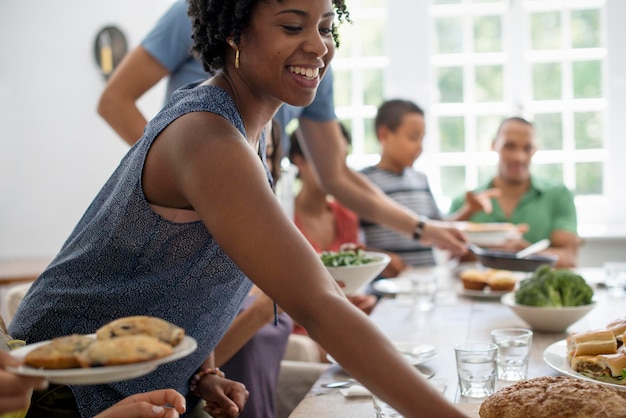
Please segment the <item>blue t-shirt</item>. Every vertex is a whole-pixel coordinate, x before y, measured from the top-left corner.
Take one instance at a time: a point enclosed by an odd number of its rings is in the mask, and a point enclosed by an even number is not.
[[[161,18],[155,27],[142,41],[143,48],[169,70],[170,76],[167,85],[166,101],[177,88],[195,81],[208,78],[212,75],[206,72],[201,63],[190,52],[193,45],[191,20],[187,14],[187,4],[185,0],[178,0],[173,5]],[[287,154],[290,146],[288,138],[284,132],[286,125],[293,119],[301,117],[318,121],[330,121],[336,119],[334,103],[332,71],[329,69],[322,80],[312,103],[305,107],[298,107],[285,104],[278,111],[275,118],[283,128],[282,148],[285,155]]]

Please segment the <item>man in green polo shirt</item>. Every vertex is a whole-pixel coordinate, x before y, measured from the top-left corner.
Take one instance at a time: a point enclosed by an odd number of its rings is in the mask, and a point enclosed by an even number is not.
[[[543,252],[558,255],[557,267],[574,267],[576,263],[579,241],[577,233],[577,216],[572,194],[563,184],[554,184],[530,175],[529,167],[536,148],[533,125],[523,118],[515,117],[503,120],[491,147],[499,156],[497,176],[486,184],[455,199],[450,210],[454,219],[483,223],[488,222],[508,222],[516,224],[525,224],[529,227],[521,239],[507,241],[503,249],[517,251],[547,237],[551,242],[550,248]]]

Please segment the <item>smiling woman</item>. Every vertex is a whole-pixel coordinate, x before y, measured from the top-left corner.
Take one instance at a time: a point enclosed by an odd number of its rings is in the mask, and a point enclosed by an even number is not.
[[[265,160],[265,127],[283,102],[303,105],[313,100],[320,78],[327,72],[334,50],[335,23],[347,16],[343,0],[233,0],[211,1],[189,0],[189,11],[193,24],[194,47],[206,68],[216,70],[215,77],[179,88],[159,114],[145,128],[142,138],[130,149],[87,210],[57,256],[28,291],[10,326],[14,337],[35,342],[73,333],[85,333],[119,317],[150,314],[176,324],[199,343],[197,350],[174,364],[165,364],[147,376],[119,383],[97,386],[72,386],[67,395],[76,401],[75,415],[93,416],[123,396],[163,387],[177,388],[184,393],[191,408],[203,397],[208,412],[215,418],[238,416],[247,398],[246,389],[216,371],[212,351],[235,317],[254,283],[300,324],[355,378],[407,416],[453,417],[461,416],[414,370],[374,324],[348,301],[305,238],[283,212],[271,189],[271,180]],[[356,339],[369,341],[357,355],[352,348]],[[311,70],[310,77],[289,70],[297,67]],[[189,220],[190,211],[200,220]],[[193,375],[193,391],[188,387]]]

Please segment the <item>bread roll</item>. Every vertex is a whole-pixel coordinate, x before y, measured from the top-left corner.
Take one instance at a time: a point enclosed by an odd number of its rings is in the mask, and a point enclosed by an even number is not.
[[[599,330],[577,333],[571,335],[567,338],[568,356],[575,357],[584,355],[613,354],[617,352],[617,341],[613,333],[609,329],[605,330]]]

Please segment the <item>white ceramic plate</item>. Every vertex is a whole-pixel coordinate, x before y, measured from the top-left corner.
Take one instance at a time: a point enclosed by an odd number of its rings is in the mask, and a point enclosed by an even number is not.
[[[470,242],[480,246],[496,246],[501,245],[506,241],[510,239],[517,239],[521,237],[520,232],[512,224],[506,223],[488,223],[474,224],[470,222],[457,222],[455,225],[462,231],[463,231],[469,241]]]
[[[377,280],[372,283],[372,288],[378,292],[387,295],[410,294],[412,290],[412,285],[410,279],[403,277],[397,277],[399,278],[383,279]]]
[[[26,366],[10,367],[5,368],[10,372],[21,375],[28,376],[45,377],[52,383],[60,384],[81,385],[103,384],[126,380],[148,374],[162,364],[174,361],[191,354],[197,347],[197,343],[195,339],[189,336],[185,336],[181,342],[175,347],[171,355],[159,359],[143,362],[118,366],[111,366],[88,368],[62,369],[52,369],[34,368]],[[50,341],[45,341],[28,345],[9,353],[15,357],[22,360],[28,352],[40,346],[48,343]]]
[[[493,299],[497,299],[501,298],[505,294],[511,291],[509,290],[500,291],[498,290],[492,290],[487,287],[485,289],[481,290],[465,289],[460,282],[457,289],[459,295],[474,298]]]
[[[422,344],[399,342],[395,342],[393,343],[408,361],[414,366],[419,365],[433,358],[439,353],[435,346],[427,344]],[[325,356],[332,364],[339,364],[329,353]]]
[[[552,344],[545,349],[543,355],[543,359],[546,364],[553,369],[558,372],[568,376],[584,380],[592,381],[603,385],[612,387],[619,390],[626,391],[626,386],[596,380],[581,374],[575,371],[571,368],[567,359],[567,343],[565,339],[563,339]]]

